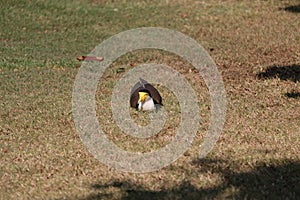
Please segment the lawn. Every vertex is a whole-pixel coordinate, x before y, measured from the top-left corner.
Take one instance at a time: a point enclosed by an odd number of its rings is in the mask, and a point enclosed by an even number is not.
[[[300,2],[296,0],[248,1],[244,0],[176,1],[140,1],[126,0],[114,1],[104,0],[54,1],[46,0],[24,1],[0,1],[1,9],[0,54],[0,199],[193,199],[297,199],[300,195],[300,33]],[[196,93],[201,120],[197,134],[191,146],[180,158],[170,165],[156,172],[138,174],[119,171],[105,165],[94,158],[83,144],[75,127],[72,112],[72,95],[75,78],[81,65],[75,58],[80,55],[87,55],[99,44],[110,37],[123,31],[142,27],[163,27],[182,32],[194,39],[207,50],[218,67],[223,79],[226,91],[227,105],[226,121],[221,135],[213,150],[203,159],[198,159],[199,147],[208,128],[211,107],[208,90],[203,80],[192,66],[183,59],[173,54],[156,50],[139,50],[124,55],[118,59],[107,69],[98,85],[96,97],[98,119],[110,140],[127,151],[147,152],[161,148],[171,141],[180,120],[178,101],[173,93],[161,85],[156,85],[164,98],[165,109],[170,113],[164,129],[156,136],[146,139],[137,139],[122,133],[113,122],[110,106],[110,96],[118,80],[130,70],[144,63],[162,63],[170,66],[179,72],[189,81]],[[144,125],[149,121],[148,115],[131,110],[130,114],[135,121]]]

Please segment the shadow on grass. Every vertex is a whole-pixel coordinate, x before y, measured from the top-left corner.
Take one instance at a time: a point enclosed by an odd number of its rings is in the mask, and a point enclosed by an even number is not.
[[[300,92],[297,92],[293,91],[291,92],[285,93],[285,96],[289,98],[300,99]]]
[[[218,199],[222,199],[226,198],[241,199],[295,199],[300,196],[300,162],[287,161],[282,164],[273,164],[268,165],[263,163],[253,168],[253,170],[245,172],[236,172],[236,169],[239,169],[239,165],[222,160],[217,160],[205,159],[203,160],[196,160],[193,164],[197,173],[205,173],[207,172],[220,174],[223,178],[224,181],[220,184],[209,188],[198,188],[193,185],[189,181],[185,181],[178,185],[171,188],[162,188],[159,190],[151,190],[129,181],[120,182],[115,181],[105,184],[95,184],[91,186],[98,194],[92,194],[83,199],[85,200],[100,199],[109,199],[115,197],[113,193],[106,192],[113,188],[120,190],[121,195],[120,199],[126,200],[133,199]],[[190,170],[185,170],[187,179],[192,178],[195,172],[191,173]]]
[[[265,72],[261,72],[257,74],[258,78],[262,79],[279,78],[282,80],[290,80],[294,82],[300,81],[300,65],[291,65],[287,66],[272,66],[267,68]]]
[[[288,6],[280,9],[282,10],[295,13],[300,13],[300,3],[299,5],[296,5]]]

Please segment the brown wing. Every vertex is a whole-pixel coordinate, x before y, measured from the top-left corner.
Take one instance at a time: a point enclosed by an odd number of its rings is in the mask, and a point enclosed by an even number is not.
[[[131,94],[130,99],[130,106],[134,108],[137,108],[138,106],[139,95],[138,92],[140,91],[137,90]]]
[[[139,95],[138,92],[145,88],[143,86],[141,83],[142,82],[137,82],[132,89],[130,95],[130,106],[135,108],[139,107],[138,106]]]
[[[162,103],[162,98],[157,89],[152,86],[152,85],[148,83],[149,84],[145,84],[145,88],[148,92],[154,101],[155,105],[156,104],[164,105]]]

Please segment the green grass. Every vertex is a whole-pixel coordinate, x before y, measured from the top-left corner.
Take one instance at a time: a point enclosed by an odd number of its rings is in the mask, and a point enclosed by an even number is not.
[[[1,66],[7,67],[32,66],[40,66],[57,64],[70,66],[75,64],[72,61],[76,55],[89,53],[94,47],[105,39],[119,32],[133,28],[148,26],[165,26],[166,21],[164,20],[157,24],[161,18],[172,19],[167,13],[174,12],[179,9],[178,6],[171,6],[156,4],[146,7],[147,4],[131,3],[127,4],[123,3],[107,4],[109,3],[94,3],[87,1],[67,1],[63,2],[57,1],[36,1],[32,2],[22,1],[11,1],[7,2],[1,2],[1,23],[4,28],[1,31],[1,40],[3,43],[1,46]],[[175,26],[174,21],[171,26]]]
[[[300,122],[299,79],[300,53],[299,12],[290,12],[283,8],[300,5],[298,1],[218,1],[110,1],[106,0],[54,1],[8,1],[0,0],[0,24],[0,101],[0,199],[200,199],[242,199],[283,198],[296,199],[300,194],[300,156]],[[186,61],[174,55],[158,51],[136,51],[121,57],[107,69],[99,83],[96,97],[97,105],[97,114],[100,124],[105,125],[107,137],[123,148],[132,151],[149,151],[160,148],[170,142],[179,120],[178,105],[175,96],[163,86],[157,85],[163,95],[167,109],[171,115],[163,131],[155,137],[144,140],[133,138],[125,135],[111,122],[110,95],[114,85],[126,72],[141,63],[153,62],[167,64],[183,74],[196,91],[199,104],[201,123],[196,137],[190,149],[174,163],[156,172],[144,174],[123,173],[108,167],[98,161],[87,151],[75,129],[72,117],[72,91],[75,78],[81,63],[75,60],[78,55],[86,55],[101,42],[113,35],[126,30],[145,26],[164,27],[180,31],[194,38],[208,51],[218,66],[223,78],[227,94],[227,118],[222,134],[213,151],[203,160],[197,160],[198,150],[209,124],[210,100],[204,82]],[[141,114],[131,110],[131,115],[136,121]],[[143,114],[141,124],[147,124],[148,117]],[[124,68],[124,72],[116,73],[119,67]]]

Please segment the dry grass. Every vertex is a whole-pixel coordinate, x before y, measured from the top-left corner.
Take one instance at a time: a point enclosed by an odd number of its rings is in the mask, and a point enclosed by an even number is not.
[[[100,1],[90,1],[90,5],[80,0],[75,5],[71,2],[64,4],[57,2],[52,3],[39,1],[24,7],[12,3],[8,6],[2,2],[3,22],[6,28],[0,30],[0,51],[3,56],[0,60],[0,139],[0,199],[201,199],[243,198],[248,199],[299,198],[300,184],[300,105],[299,96],[300,90],[299,69],[300,62],[299,1],[237,1],[233,0],[215,1],[163,1],[157,4],[146,1],[124,1],[120,2]],[[197,92],[202,122],[193,145],[184,155],[171,165],[159,171],[145,174],[122,173],[106,166],[96,160],[87,150],[80,139],[73,123],[71,105],[73,84],[79,65],[72,60],[80,53],[86,53],[107,37],[123,30],[144,26],[161,26],[178,30],[194,38],[207,49],[217,64],[222,74],[226,89],[228,102],[226,123],[218,144],[205,160],[197,160],[198,149],[209,122],[209,109],[210,105],[205,85],[189,65],[175,56],[156,52],[147,52],[146,60],[141,52],[135,52],[120,59],[105,72],[105,81],[100,83],[97,95],[98,117],[108,132],[108,137],[117,144],[133,151],[149,151],[165,145],[173,135],[173,129],[168,129],[156,137],[143,141],[129,137],[121,133],[111,122],[110,109],[105,109],[109,103],[109,95],[114,84],[126,71],[140,63],[151,61],[168,64],[183,74]],[[176,100],[167,89],[159,86],[164,95],[170,95],[169,102],[176,106]],[[168,121],[167,126],[180,119],[175,112],[172,120]],[[125,72],[115,73],[118,67],[125,67]],[[36,36],[37,40],[31,39],[32,35]],[[133,118],[138,114],[132,111]],[[85,17],[87,22],[80,21]]]

